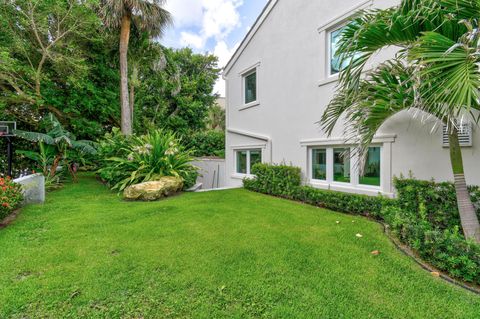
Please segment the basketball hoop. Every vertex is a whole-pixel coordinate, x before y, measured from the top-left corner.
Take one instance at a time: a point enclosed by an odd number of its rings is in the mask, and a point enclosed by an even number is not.
[[[12,166],[13,152],[12,141],[11,137],[15,136],[16,125],[16,121],[0,121],[0,138],[6,138],[7,140],[7,156],[8,160],[7,175],[8,176],[12,177]]]

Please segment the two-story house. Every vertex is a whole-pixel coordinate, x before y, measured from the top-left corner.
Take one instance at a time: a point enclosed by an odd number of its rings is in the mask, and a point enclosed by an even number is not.
[[[437,130],[433,130],[436,120],[408,112],[398,114],[387,122],[379,131],[370,148],[364,176],[359,174],[354,157],[345,156],[351,146],[346,144],[341,123],[338,124],[332,136],[327,137],[318,123],[336,88],[340,67],[334,55],[340,30],[357,10],[372,8],[387,8],[398,4],[397,0],[294,0],[270,0],[226,67],[224,73],[227,91],[227,123],[226,170],[227,186],[240,186],[243,178],[250,176],[252,164],[259,162],[291,164],[302,168],[305,183],[321,188],[374,195],[380,193],[390,196],[395,192],[391,183],[394,176],[413,174],[418,179],[453,180],[448,147],[441,124]],[[467,180],[471,184],[480,184],[480,133],[472,130],[465,130],[463,138],[463,151]],[[393,49],[379,53],[370,63],[374,65],[384,60],[394,53]]]

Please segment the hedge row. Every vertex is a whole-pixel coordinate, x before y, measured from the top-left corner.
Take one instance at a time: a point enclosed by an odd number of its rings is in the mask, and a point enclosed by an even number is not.
[[[376,197],[322,190],[301,185],[301,168],[283,165],[257,164],[251,169],[256,178],[244,180],[244,188],[254,191],[299,201],[340,212],[371,217],[388,224],[399,240],[414,250],[425,260],[454,277],[473,283],[480,284],[480,245],[466,240],[462,235],[454,187],[452,183],[436,183],[432,181],[419,181],[414,179],[396,178],[394,182],[397,192],[397,199],[391,199],[380,196]],[[480,191],[478,187],[470,187],[472,198],[477,207],[480,207]]]

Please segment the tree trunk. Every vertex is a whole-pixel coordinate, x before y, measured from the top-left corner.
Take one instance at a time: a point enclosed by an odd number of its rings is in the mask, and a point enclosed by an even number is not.
[[[128,13],[122,17],[120,37],[120,73],[121,77],[120,84],[121,108],[121,130],[124,135],[132,135],[132,117],[131,110],[129,104],[128,79],[128,58],[127,60],[129,42],[131,22],[131,13]]]
[[[42,57],[35,73],[35,90],[37,97],[40,97],[41,95],[41,75],[44,63],[45,63],[47,57],[46,55],[47,53],[46,52],[42,52]]]
[[[129,84],[130,86],[129,100],[132,120],[132,126],[133,124],[134,114],[135,94],[135,86],[137,85],[138,81],[138,69],[135,62],[134,64],[133,62],[132,70],[131,79]]]
[[[465,178],[462,154],[458,136],[458,130],[454,127],[449,134],[450,157],[454,176],[454,182],[456,193],[459,213],[464,234],[467,239],[472,239],[479,243],[480,243],[480,226],[478,218],[468,190]]]

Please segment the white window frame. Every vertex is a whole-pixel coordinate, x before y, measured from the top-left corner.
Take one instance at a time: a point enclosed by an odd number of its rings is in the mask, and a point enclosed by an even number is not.
[[[306,145],[308,148],[307,154],[308,158],[307,165],[308,183],[313,186],[325,189],[329,189],[341,191],[346,191],[370,194],[377,194],[381,192],[385,189],[385,181],[389,173],[385,169],[387,163],[384,163],[385,158],[384,153],[384,145],[380,143],[373,143],[368,147],[376,147],[380,148],[380,186],[360,184],[360,174],[357,166],[358,156],[352,151],[353,146],[351,145],[340,144],[328,145]],[[334,149],[339,149],[341,148],[345,149],[349,148],[351,153],[350,164],[350,183],[334,181]],[[313,179],[313,149],[326,149],[326,180]]]
[[[239,108],[239,110],[242,110],[261,105],[260,104],[259,97],[259,81],[260,77],[259,74],[260,66],[260,62],[259,62],[254,65],[240,72],[239,74],[241,78],[241,98],[242,104]],[[256,100],[248,103],[246,103],[246,78],[253,73],[256,73]]]
[[[347,22],[343,22],[333,27],[326,31],[327,35],[327,60],[326,64],[327,70],[327,78],[331,78],[333,77],[338,78],[341,71],[334,73],[332,73],[332,57],[333,59],[332,52],[332,34],[337,31],[345,27]]]
[[[254,147],[250,148],[243,148],[235,149],[234,152],[234,174],[237,176],[251,177],[255,176],[251,174],[251,152],[254,151],[259,151],[260,153],[261,159],[261,163],[265,162],[264,161],[264,155],[263,148],[259,148]],[[237,171],[238,163],[238,152],[247,152],[246,165],[246,173],[241,173]]]
[[[360,3],[347,10],[325,23],[318,27],[317,30],[320,34],[321,38],[320,38],[323,49],[320,58],[323,59],[322,65],[324,69],[321,75],[323,77],[319,81],[318,86],[322,86],[336,81],[339,79],[339,73],[332,74],[331,71],[330,57],[331,53],[331,33],[347,25],[352,16],[354,16],[358,11],[369,8],[373,5],[373,0],[365,0]]]

